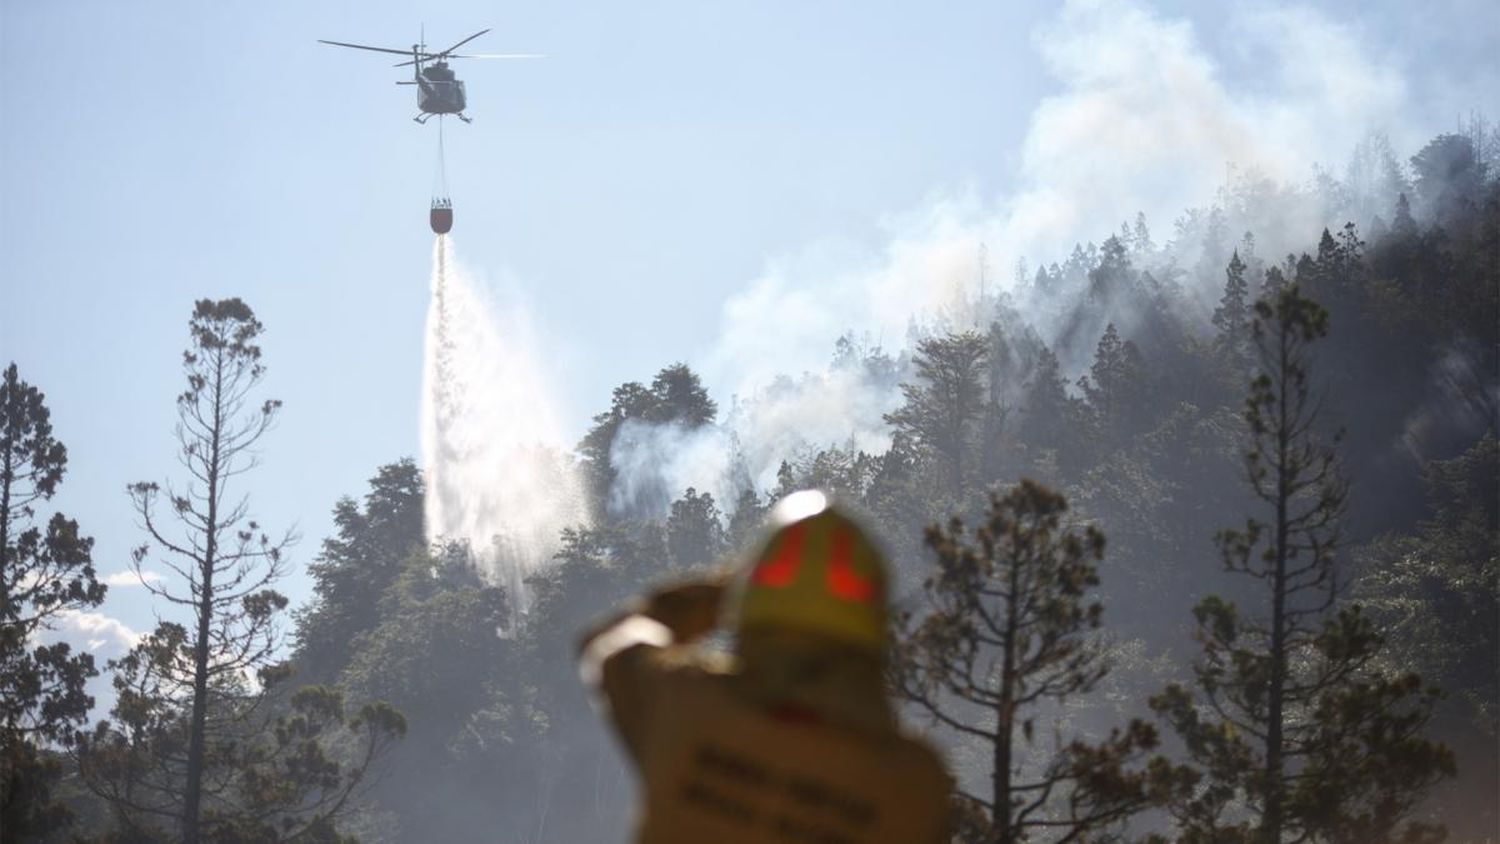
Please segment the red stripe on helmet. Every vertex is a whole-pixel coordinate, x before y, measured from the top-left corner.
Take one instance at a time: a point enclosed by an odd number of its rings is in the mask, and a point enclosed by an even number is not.
[[[773,588],[785,588],[794,582],[803,562],[802,548],[804,543],[806,528],[806,524],[797,524],[788,529],[782,538],[780,547],[774,555],[761,562],[752,576],[753,583]]]
[[[832,553],[827,572],[827,589],[834,596],[842,600],[859,603],[868,603],[874,598],[875,588],[871,579],[863,577],[855,571],[853,565],[854,545],[855,537],[848,530],[839,530],[834,533]]]

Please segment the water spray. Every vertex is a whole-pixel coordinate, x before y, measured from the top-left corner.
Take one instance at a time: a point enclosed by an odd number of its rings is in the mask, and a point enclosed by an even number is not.
[[[511,628],[528,607],[527,578],[548,564],[557,549],[561,529],[588,521],[582,485],[565,446],[524,309],[515,300],[498,307],[454,261],[451,238],[439,234],[434,247],[431,301],[427,318],[422,399],[421,438],[426,487],[425,520],[429,542],[458,543],[466,546],[481,574],[507,591],[513,611]]]

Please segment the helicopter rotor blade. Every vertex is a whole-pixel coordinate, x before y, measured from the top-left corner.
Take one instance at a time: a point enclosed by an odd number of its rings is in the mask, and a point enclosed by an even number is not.
[[[471,59],[536,59],[547,58],[547,54],[450,54],[447,58],[454,59],[462,58]]]
[[[457,59],[538,59],[547,58],[547,54],[436,54],[424,55],[420,60],[425,61]],[[413,65],[416,60],[410,60],[394,64],[393,67],[401,67]]]
[[[419,52],[416,58],[391,65],[397,67],[409,66],[418,62],[427,62],[443,60],[450,57],[448,53],[437,53]],[[405,54],[409,56],[413,54],[409,51]]]
[[[448,55],[461,46],[490,31],[490,29],[486,28],[466,38],[437,54],[437,55]]]
[[[357,49],[410,56],[412,51],[389,48],[382,48],[372,46],[318,39],[318,43]]]

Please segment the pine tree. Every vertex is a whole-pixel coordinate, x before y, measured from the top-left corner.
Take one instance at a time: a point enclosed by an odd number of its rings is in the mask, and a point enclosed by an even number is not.
[[[988,350],[985,338],[976,332],[964,332],[920,341],[913,359],[919,381],[901,385],[905,401],[902,407],[884,417],[895,429],[944,457],[952,493],[960,495],[965,480],[964,468],[974,447],[974,427],[984,408],[985,398],[984,366]]]
[[[353,648],[356,638],[374,628],[382,619],[378,600],[400,575],[409,556],[428,542],[423,528],[424,486],[420,468],[410,458],[380,467],[363,499],[363,506],[350,497],[341,498],[332,510],[336,534],[323,540],[320,556],[306,568],[313,581],[313,603],[296,611],[296,659],[299,677],[306,682],[331,682]]]
[[[1421,209],[1430,217],[1440,222],[1452,221],[1480,207],[1488,176],[1486,163],[1480,156],[1473,139],[1465,135],[1449,133],[1437,136],[1411,158],[1415,192]]]
[[[679,499],[672,503],[666,526],[667,542],[672,558],[678,566],[700,565],[713,561],[725,550],[727,544],[720,512],[711,494],[707,492],[699,493],[690,486]]]
[[[709,397],[698,376],[686,364],[678,363],[661,370],[652,381],[651,392],[654,402],[647,416],[648,421],[659,423],[679,423],[690,430],[713,422],[717,412],[716,403]]]
[[[1072,468],[1082,461],[1075,448],[1080,412],[1077,400],[1068,395],[1066,382],[1063,377],[1060,363],[1052,350],[1042,345],[1030,378],[1025,385],[1018,434],[1021,441],[1033,452],[1051,452],[1056,460]],[[1033,470],[1039,468],[1033,459]]]
[[[107,589],[97,581],[91,559],[92,539],[81,535],[77,522],[55,512],[43,527],[35,523],[36,505],[53,497],[67,469],[67,448],[54,438],[44,394],[20,378],[16,364],[11,363],[0,380],[0,720],[0,831],[17,839],[42,835],[69,822],[69,811],[54,801],[50,790],[60,771],[45,749],[71,744],[75,728],[83,723],[94,700],[85,691],[85,682],[97,674],[91,653],[74,653],[67,642],[38,646],[32,638],[38,632],[52,629],[63,616],[100,605]]]
[[[191,686],[191,708],[181,823],[184,842],[196,844],[201,838],[203,780],[209,740],[207,724],[211,693],[233,693],[232,679],[265,666],[275,650],[273,614],[286,607],[286,598],[268,587],[286,573],[283,551],[295,540],[291,533],[273,541],[248,515],[248,500],[228,497],[229,481],[254,466],[253,448],[271,425],[281,402],[271,399],[256,406],[247,404],[264,371],[257,339],[264,328],[248,306],[237,299],[217,301],[199,300],[189,325],[192,344],[182,361],[188,387],[178,398],[180,450],[192,478],[184,492],[168,491],[173,515],[182,527],[182,538],[170,536],[155,507],[163,492],[157,483],[143,482],[131,486],[131,497],[153,542],[171,554],[164,561],[190,588],[184,594],[169,586],[148,585],[154,594],[193,613],[193,625],[183,644],[192,652],[191,668],[167,661],[161,668],[185,671],[182,680]],[[145,544],[134,553],[137,569],[151,551]]]
[[[1201,249],[1194,273],[1200,281],[1209,282],[1216,277],[1219,271],[1225,264],[1227,259],[1224,253],[1228,244],[1229,236],[1225,214],[1221,208],[1214,206],[1201,219]]]
[[[274,420],[280,401],[251,399],[265,374],[258,340],[264,328],[244,301],[197,301],[189,325],[191,343],[182,360],[187,387],[177,398],[179,458],[189,478],[176,488],[149,482],[133,483],[128,491],[150,540],[132,554],[137,573],[156,547],[161,563],[176,576],[161,582],[140,578],[152,594],[189,618],[187,625],[168,620],[115,666],[118,696],[113,722],[101,722],[80,750],[80,766],[90,787],[110,802],[123,828],[179,835],[185,843],[255,839],[269,829],[328,830],[377,754],[405,729],[400,714],[373,703],[350,722],[338,693],[316,687],[282,691],[290,668],[276,661],[281,639],[277,619],[288,600],[272,587],[286,572],[285,551],[296,538],[291,532],[273,540],[249,515],[249,497],[234,494],[233,483],[256,465],[255,447]],[[346,767],[325,754],[323,742],[345,725],[365,736],[365,755]],[[272,715],[266,701],[284,693],[286,708]]]
[[[1095,527],[1076,528],[1063,522],[1068,507],[1062,496],[1025,479],[1005,494],[991,493],[983,521],[971,534],[958,519],[926,529],[926,545],[935,555],[936,569],[923,584],[929,610],[918,618],[907,612],[898,620],[898,641],[892,660],[891,683],[896,693],[949,732],[982,745],[990,768],[990,788],[982,794],[962,789],[957,795],[980,841],[1000,843],[1090,840],[1155,802],[1180,791],[1187,783],[1185,772],[1149,755],[1158,742],[1154,727],[1135,719],[1097,744],[1074,737],[1050,753],[1036,744],[1038,721],[1051,708],[1092,690],[1108,669],[1098,631],[1103,610],[1095,592],[1105,539]]]
[[[1440,680],[1446,693],[1464,705],[1480,730],[1492,738],[1500,729],[1500,668],[1494,656],[1500,652],[1500,442],[1491,430],[1463,454],[1450,460],[1430,462],[1423,471],[1430,513],[1413,534],[1383,538],[1365,550],[1374,559],[1355,589],[1369,603],[1371,614],[1388,626],[1395,663],[1420,667],[1424,675]]]
[[[1265,271],[1265,262],[1261,260],[1256,251],[1257,241],[1253,232],[1247,230],[1243,235],[1237,252],[1246,265],[1246,279],[1248,284],[1257,279],[1262,279]]]
[[[1220,353],[1233,362],[1242,360],[1248,351],[1249,337],[1249,291],[1245,276],[1246,265],[1235,251],[1226,269],[1226,281],[1219,305],[1212,314],[1212,323],[1218,331],[1216,342]]]
[[[834,446],[819,450],[809,458],[799,462],[797,480],[800,487],[821,489],[843,500],[855,500],[865,497],[879,468],[876,459],[861,451]]]
[[[717,414],[716,402],[710,399],[697,374],[684,364],[679,363],[659,370],[649,388],[637,382],[628,382],[614,388],[610,410],[593,417],[593,425],[578,446],[595,514],[602,517],[608,510],[609,496],[617,474],[610,460],[617,434],[627,421],[634,420],[654,425],[676,425],[690,431],[711,423]],[[660,503],[665,506],[673,492],[663,490]]]
[[[1216,595],[1205,599],[1193,610],[1203,651],[1195,665],[1196,693],[1176,683],[1152,700],[1152,706],[1183,739],[1205,785],[1174,808],[1188,840],[1264,842],[1301,841],[1428,841],[1442,832],[1414,823],[1398,833],[1399,824],[1436,780],[1453,772],[1450,752],[1420,737],[1435,697],[1415,675],[1390,676],[1372,667],[1383,643],[1358,605],[1338,607],[1339,583],[1334,554],[1347,492],[1336,450],[1318,436],[1320,396],[1313,391],[1310,346],[1327,333],[1327,312],[1293,285],[1256,304],[1253,328],[1261,372],[1253,379],[1245,413],[1252,440],[1246,461],[1248,483],[1266,516],[1248,520],[1244,529],[1222,531],[1218,538],[1227,570],[1255,578],[1265,603],[1247,611]]]
[[[761,528],[768,507],[762,503],[759,495],[753,487],[747,487],[740,492],[729,520],[726,537],[731,548],[745,547]]]
[[[256,690],[241,678],[221,678],[214,690],[221,700],[235,699],[228,707],[217,701],[211,721],[200,828],[201,840],[231,844],[304,840],[355,844],[356,840],[340,835],[335,824],[370,783],[371,768],[406,731],[405,717],[384,703],[369,703],[350,713],[339,690],[321,685],[283,689],[287,671],[263,671]],[[88,787],[108,804],[115,827],[109,841],[158,842],[182,840],[183,788],[190,737],[189,704],[180,678],[191,668],[192,651],[187,627],[164,621],[124,657],[111,663],[116,700],[111,721],[103,721],[79,744],[78,769]]]
[[[1105,448],[1116,446],[1145,431],[1149,414],[1144,361],[1133,342],[1122,338],[1113,323],[1109,323],[1098,343],[1089,375],[1079,379],[1078,386],[1083,394],[1094,434]]]
[[[376,598],[377,624],[359,637],[346,655],[338,685],[354,700],[381,700],[412,716],[406,739],[392,747],[373,794],[381,809],[395,814],[402,838],[441,841],[470,840],[464,828],[498,829],[511,798],[537,771],[532,741],[549,719],[561,717],[560,711],[533,710],[529,698],[555,679],[523,668],[517,631],[533,617],[530,611],[518,625],[505,587],[485,581],[467,544],[453,543],[436,549],[418,548],[405,558],[400,576]],[[545,583],[529,583],[537,597],[547,591]],[[559,636],[558,648],[565,647],[568,636]]]
[[[1105,240],[1099,252],[1099,262],[1088,271],[1089,287],[1089,296],[1097,306],[1106,306],[1123,302],[1137,293],[1135,275],[1130,262],[1128,250],[1120,237],[1112,236]]]
[[[1017,352],[999,322],[991,322],[987,337],[988,348],[986,360],[986,399],[978,428],[979,451],[978,458],[982,479],[993,479],[1012,475],[1012,459],[1013,445],[1011,434],[1013,410],[1009,396],[1016,396],[1019,364]]]
[[[1060,283],[1058,277],[1049,271],[1046,266],[1039,265],[1032,281],[1032,289],[1034,294],[1045,299],[1054,296]]]
[[[1358,217],[1361,221],[1372,219],[1377,209],[1388,207],[1397,194],[1407,189],[1404,173],[1387,137],[1383,133],[1371,132],[1356,145],[1347,167],[1345,180],[1356,202]]]
[[[1267,269],[1258,298],[1263,299],[1273,298],[1281,292],[1287,285],[1287,279],[1282,268],[1274,266]]]
[[[1413,239],[1418,236],[1419,230],[1410,210],[1410,205],[1406,193],[1402,192],[1398,195],[1390,231],[1393,236],[1403,239]]]
[[[1135,253],[1142,255],[1148,255],[1155,251],[1155,245],[1151,237],[1144,212],[1137,211],[1132,236],[1132,247]]]

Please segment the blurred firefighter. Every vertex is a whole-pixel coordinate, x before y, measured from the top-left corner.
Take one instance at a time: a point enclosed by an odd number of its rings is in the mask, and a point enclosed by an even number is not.
[[[886,562],[864,532],[817,491],[789,495],[771,511],[769,537],[732,586],[721,577],[658,591],[585,637],[581,647],[581,671],[586,683],[602,692],[611,720],[643,781],[643,808],[637,822],[637,840],[645,844],[771,842],[816,842],[823,844],[922,844],[944,840],[951,781],[937,755],[922,742],[902,734],[884,688],[888,578]],[[718,627],[722,603],[732,603],[723,614],[736,639],[730,655],[694,643]]]

